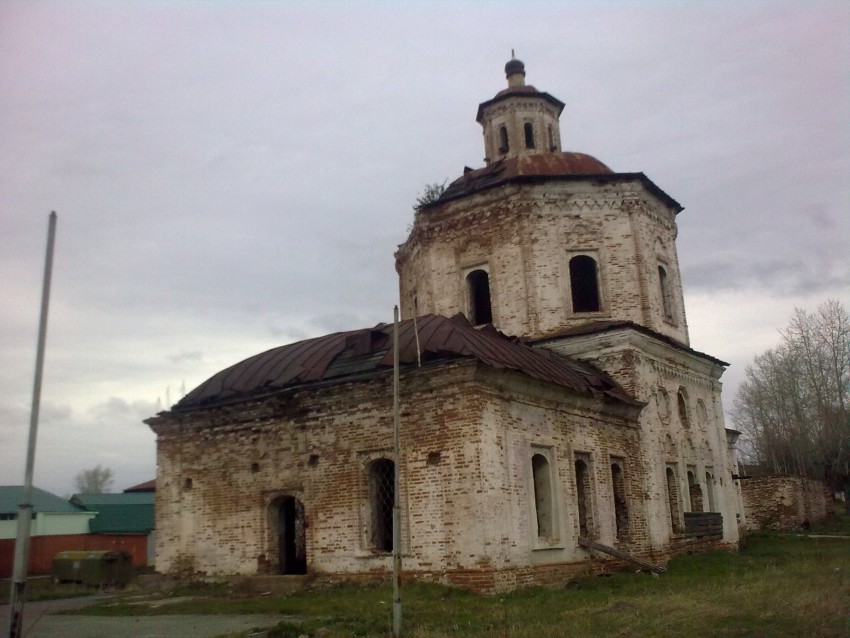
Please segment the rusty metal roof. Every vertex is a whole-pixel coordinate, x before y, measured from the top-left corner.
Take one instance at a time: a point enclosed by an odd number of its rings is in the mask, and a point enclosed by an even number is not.
[[[392,324],[380,324],[372,328],[331,334],[275,348],[251,357],[216,374],[189,393],[171,409],[177,413],[211,406],[244,401],[290,388],[307,386],[321,382],[341,381],[388,370],[392,367]],[[610,397],[618,401],[634,404],[635,400],[605,373],[588,364],[524,344],[497,331],[491,326],[475,329],[463,315],[448,318],[433,314],[399,322],[399,358],[402,365],[409,368],[417,363],[417,347],[423,363],[472,358],[494,368],[515,370],[539,380],[560,385],[580,394]]]
[[[421,207],[425,209],[483,190],[509,182],[535,182],[547,179],[592,179],[599,182],[640,181],[648,190],[668,204],[678,213],[684,208],[642,173],[616,173],[599,160],[587,154],[575,152],[550,152],[502,159],[479,169],[466,169],[461,177],[452,182],[434,203]]]

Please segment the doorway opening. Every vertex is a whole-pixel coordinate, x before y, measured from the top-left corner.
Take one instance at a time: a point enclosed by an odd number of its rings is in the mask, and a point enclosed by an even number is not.
[[[278,539],[279,573],[290,575],[306,574],[307,570],[305,529],[304,518],[304,509],[302,504],[296,497],[286,496],[278,503]]]

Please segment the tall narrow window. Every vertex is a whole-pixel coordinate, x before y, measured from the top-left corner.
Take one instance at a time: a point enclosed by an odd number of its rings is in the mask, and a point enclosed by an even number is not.
[[[616,538],[620,541],[625,541],[628,537],[629,520],[625,489],[625,484],[622,466],[622,461],[616,459],[611,466],[612,483],[614,503],[615,524]]]
[[[687,394],[684,388],[680,388],[677,394],[678,409],[680,424],[685,428],[690,428],[690,419],[687,401]]]
[[[569,260],[569,265],[573,312],[577,313],[584,312],[599,312],[600,306],[597,265],[594,259],[586,255],[578,255]]]
[[[509,151],[508,136],[506,127],[503,125],[499,127],[499,152],[505,153]]]
[[[668,466],[666,469],[666,483],[668,499],[671,528],[674,533],[681,533],[681,520],[679,498],[676,474],[673,468]]]
[[[554,515],[549,462],[544,455],[538,453],[532,456],[532,467],[537,527],[537,534],[540,539],[554,536]]]
[[[575,471],[579,521],[579,533],[581,537],[591,537],[594,533],[594,525],[592,501],[592,486],[589,468],[588,464],[581,457],[575,460]]]
[[[716,511],[715,506],[713,485],[714,481],[712,474],[712,471],[708,468],[706,468],[705,476],[706,494],[708,502],[708,511],[712,512]]]
[[[673,319],[673,307],[670,289],[670,285],[667,273],[663,266],[659,265],[658,268],[660,291],[662,301],[664,317],[668,319]]]
[[[471,272],[467,275],[467,284],[469,297],[470,311],[470,319],[473,325],[479,325],[492,323],[492,312],[489,279],[488,273],[483,270],[479,269]]]
[[[702,399],[697,399],[696,406],[696,416],[697,423],[700,428],[704,430],[706,428],[708,419],[706,406]]]
[[[525,145],[527,149],[531,149],[535,148],[535,143],[533,125],[528,122],[524,124],[524,129]]]
[[[372,549],[381,552],[391,552],[393,548],[392,527],[392,513],[395,495],[394,461],[384,458],[372,462],[368,467],[370,521],[369,538]]]
[[[549,151],[556,151],[557,149],[555,144],[554,131],[552,125],[548,125],[548,131]]]
[[[687,473],[690,505],[691,512],[703,512],[703,497],[702,490],[697,478],[696,469],[694,468],[690,468]]]

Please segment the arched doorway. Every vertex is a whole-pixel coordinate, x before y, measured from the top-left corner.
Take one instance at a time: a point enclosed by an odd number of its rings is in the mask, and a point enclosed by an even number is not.
[[[277,507],[278,512],[278,539],[279,573],[284,574],[306,574],[306,546],[303,504],[296,497],[288,496],[280,500]]]

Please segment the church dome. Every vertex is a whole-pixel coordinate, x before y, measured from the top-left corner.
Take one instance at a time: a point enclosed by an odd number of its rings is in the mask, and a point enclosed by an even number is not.
[[[511,75],[519,73],[525,76],[525,70],[524,63],[516,58],[512,58],[505,66],[505,73],[508,77]]]
[[[451,183],[437,201],[441,202],[463,196],[511,181],[520,181],[524,179],[613,175],[614,173],[607,165],[590,155],[577,152],[554,152],[506,158],[479,169],[465,171],[463,176]]]

